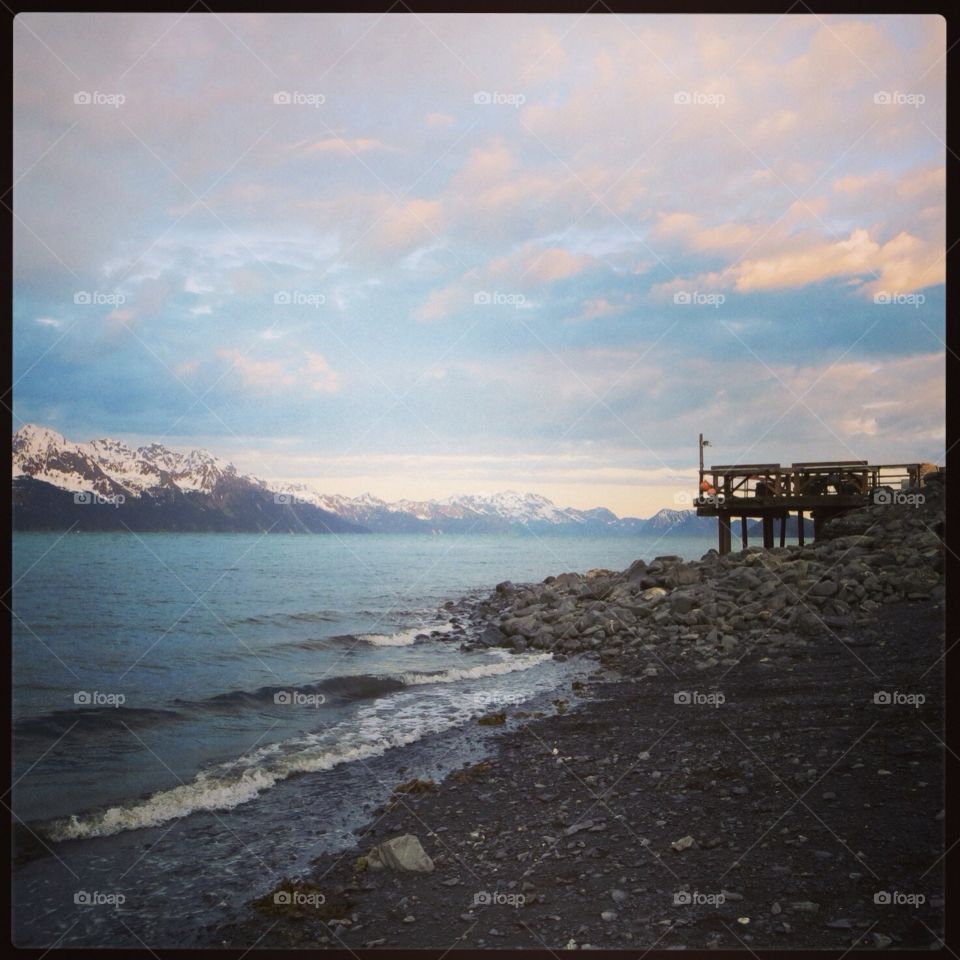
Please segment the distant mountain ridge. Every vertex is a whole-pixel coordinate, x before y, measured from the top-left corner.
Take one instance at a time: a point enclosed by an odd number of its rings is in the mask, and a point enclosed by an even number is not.
[[[559,507],[542,495],[507,491],[487,496],[467,495],[442,500],[389,502],[367,494],[351,497],[325,493],[303,484],[269,483],[251,475],[240,475],[235,467],[203,449],[180,453],[155,442],[135,449],[109,438],[79,444],[46,427],[28,424],[13,435],[13,516],[15,529],[145,530],[246,532],[272,530],[278,532],[397,532],[484,533],[520,530],[541,533],[692,535],[711,535],[715,528],[710,518],[698,518],[692,510],[662,510],[649,519],[621,518],[605,507],[586,510]]]

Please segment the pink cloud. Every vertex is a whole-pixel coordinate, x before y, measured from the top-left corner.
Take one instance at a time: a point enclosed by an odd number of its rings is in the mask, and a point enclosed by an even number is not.
[[[316,392],[329,393],[337,393],[341,388],[342,384],[340,374],[333,370],[324,356],[318,353],[306,351],[305,355],[306,359],[305,372],[310,388]]]
[[[264,361],[257,361],[244,356],[238,349],[218,351],[218,355],[224,359],[228,360],[239,375],[243,385],[255,391],[271,391],[292,386],[296,379],[285,369],[283,364],[280,360]]]

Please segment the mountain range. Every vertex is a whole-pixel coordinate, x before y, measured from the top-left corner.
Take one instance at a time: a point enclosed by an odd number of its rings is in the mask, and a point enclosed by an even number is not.
[[[50,428],[27,424],[13,435],[13,525],[16,530],[110,530],[211,532],[414,533],[480,533],[526,531],[541,534],[555,533],[713,536],[716,524],[709,518],[698,518],[693,510],[664,509],[648,519],[622,518],[604,508],[585,510],[559,507],[541,495],[508,491],[488,496],[470,495],[438,500],[389,502],[367,494],[355,498],[325,493],[304,484],[270,482],[238,473],[235,467],[203,449],[180,453],[155,442],[135,449],[117,440],[103,439],[82,443],[71,442]]]

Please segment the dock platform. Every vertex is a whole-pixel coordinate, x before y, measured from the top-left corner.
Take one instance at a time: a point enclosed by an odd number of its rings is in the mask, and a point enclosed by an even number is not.
[[[774,547],[774,522],[779,522],[779,546],[785,547],[787,520],[792,515],[797,517],[797,538],[801,545],[805,543],[804,517],[808,513],[813,521],[815,539],[819,536],[824,523],[838,515],[873,502],[878,490],[888,488],[896,492],[920,486],[926,474],[938,469],[931,463],[872,464],[862,460],[844,460],[797,462],[788,466],[772,463],[702,465],[702,450],[705,443],[701,438],[701,458],[698,495],[695,501],[697,516],[718,517],[718,548],[721,555],[731,552],[732,521],[739,517],[742,548],[748,548],[748,518],[759,518],[762,523],[764,548]]]

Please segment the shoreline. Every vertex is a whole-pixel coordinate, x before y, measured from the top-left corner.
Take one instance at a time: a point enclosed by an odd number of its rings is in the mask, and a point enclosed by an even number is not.
[[[510,707],[491,755],[435,784],[418,780],[414,770],[346,852],[317,856],[307,876],[277,879],[276,892],[246,906],[239,920],[207,929],[208,946],[367,948],[784,947],[929,947],[943,933],[943,756],[938,737],[943,725],[943,564],[933,532],[943,504],[935,489],[921,512],[872,506],[840,519],[816,545],[675,562],[673,557],[634,565],[622,574],[559,575],[537,585],[502,584],[475,608],[486,624],[471,644],[546,651],[606,669],[558,697],[556,715],[536,718]],[[428,874],[370,867],[371,847],[408,833],[416,836],[434,866]]]

